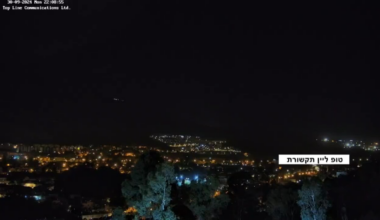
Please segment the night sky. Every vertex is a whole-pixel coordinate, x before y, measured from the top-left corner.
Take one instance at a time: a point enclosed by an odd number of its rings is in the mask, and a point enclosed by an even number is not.
[[[379,86],[378,79],[379,27],[375,17],[378,8],[363,1],[346,1],[342,3],[297,2],[238,3],[241,1],[130,1],[112,0],[108,1],[88,0],[77,4],[72,12],[2,12],[4,19],[2,53],[1,81],[1,141],[33,142],[124,143],[154,133],[198,134],[202,136],[223,137],[233,140],[242,148],[257,150],[270,145],[271,149],[288,147],[294,141],[311,140],[323,136],[349,138],[375,138],[379,136]],[[125,102],[115,102],[112,98],[122,98]]]

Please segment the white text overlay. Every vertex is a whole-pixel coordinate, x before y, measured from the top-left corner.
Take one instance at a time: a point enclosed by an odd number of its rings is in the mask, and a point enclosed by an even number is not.
[[[346,154],[342,155],[330,154],[322,155],[324,154],[310,154],[300,155],[302,154],[297,155],[280,154],[279,157],[278,163],[281,165],[314,165],[318,164],[325,165],[349,165],[350,163],[350,155]]]

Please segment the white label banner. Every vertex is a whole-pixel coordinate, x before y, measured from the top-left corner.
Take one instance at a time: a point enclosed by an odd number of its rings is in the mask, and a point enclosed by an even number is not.
[[[280,154],[279,157],[279,165],[315,165],[319,164],[324,165],[349,165],[350,163],[350,155],[348,154],[341,155],[333,154],[325,154],[327,155],[321,154]]]

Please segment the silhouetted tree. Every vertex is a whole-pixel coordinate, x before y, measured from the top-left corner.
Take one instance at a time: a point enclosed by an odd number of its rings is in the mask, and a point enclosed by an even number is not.
[[[194,216],[199,220],[205,220],[212,219],[220,215],[223,208],[227,207],[229,200],[228,196],[225,193],[218,191],[219,184],[217,180],[213,178],[209,178],[206,182],[202,183],[194,181],[188,186],[183,186],[183,190],[187,192],[186,198],[184,204],[192,211]]]
[[[123,209],[121,207],[117,207],[113,212],[112,216],[112,220],[125,220],[126,218],[126,216]]]
[[[296,213],[297,213],[299,208],[297,205],[298,196],[297,191],[294,190],[289,188],[286,188],[282,186],[278,186],[278,187],[270,191],[266,202],[267,206],[267,211],[270,216],[275,220],[284,220],[286,219],[291,220],[295,218]]]
[[[301,209],[301,220],[326,220],[326,214],[327,210],[330,206],[326,193],[322,187],[322,183],[321,183],[320,179],[315,178],[305,182],[302,187],[298,192],[299,196],[298,204]]]
[[[170,220],[175,219],[175,216],[168,205],[170,201],[171,185],[175,180],[174,175],[174,169],[172,165],[164,163],[163,159],[156,151],[151,151],[142,155],[131,172],[130,178],[124,181],[122,185],[122,192],[127,201],[128,205],[134,207],[138,213],[135,218],[142,217],[163,220]]]
[[[175,219],[175,216],[171,209],[167,207],[172,199],[170,197],[171,193],[171,189],[172,185],[171,184],[175,182],[175,177],[174,168],[171,164],[163,163],[158,165],[158,167],[155,173],[150,173],[148,176],[149,185],[150,189],[147,199],[158,205],[157,209],[154,210],[152,214],[154,219]]]

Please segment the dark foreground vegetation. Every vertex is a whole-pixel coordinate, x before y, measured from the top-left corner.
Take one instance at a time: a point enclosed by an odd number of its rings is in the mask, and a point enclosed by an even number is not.
[[[225,185],[221,184],[216,176],[208,175],[188,184],[178,184],[178,168],[165,162],[159,153],[152,151],[142,155],[130,174],[121,174],[117,171],[107,167],[95,169],[90,165],[77,167],[56,175],[54,186],[55,195],[39,201],[21,196],[8,197],[0,199],[0,211],[2,218],[10,220],[15,219],[82,219],[82,215],[89,212],[93,213],[97,210],[104,210],[114,215],[108,219],[143,219],[166,220],[178,219],[189,220],[228,220],[232,219],[243,220],[247,219],[278,220],[341,220],[374,220],[380,218],[378,198],[380,198],[380,167],[376,159],[343,176],[333,177],[320,172],[319,176],[305,178],[299,183],[285,183],[280,184],[273,180],[257,185],[251,184],[252,176],[245,172],[237,172],[231,175]],[[100,207],[96,201],[104,201]],[[85,198],[92,198],[87,202]]]

